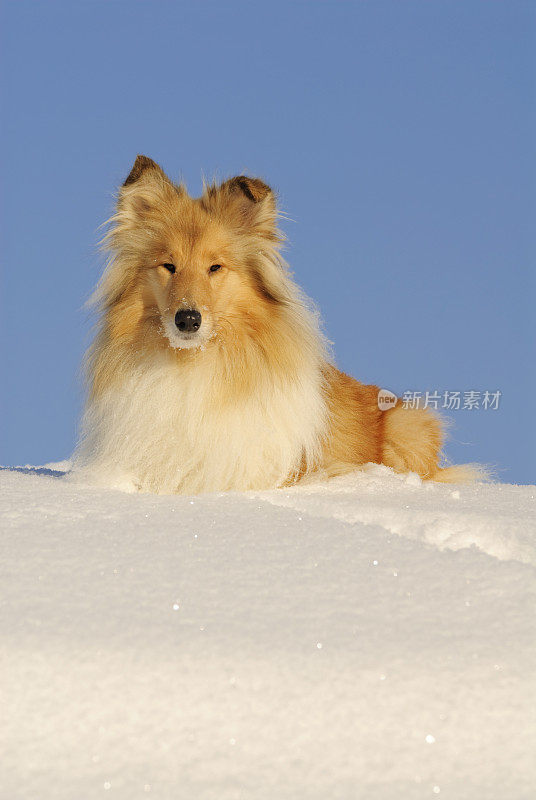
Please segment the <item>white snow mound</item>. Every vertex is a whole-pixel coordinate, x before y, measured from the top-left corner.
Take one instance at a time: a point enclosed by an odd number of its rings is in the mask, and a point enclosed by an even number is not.
[[[266,492],[189,497],[130,494],[103,490],[63,479],[68,462],[41,467],[3,469],[0,473],[0,516],[2,528],[2,708],[0,777],[1,797],[47,800],[154,797],[169,800],[417,800],[436,797],[458,800],[524,800],[536,796],[536,628],[534,622],[536,586],[535,488],[504,485],[447,486],[421,483],[417,476],[399,477],[382,466],[324,483]]]

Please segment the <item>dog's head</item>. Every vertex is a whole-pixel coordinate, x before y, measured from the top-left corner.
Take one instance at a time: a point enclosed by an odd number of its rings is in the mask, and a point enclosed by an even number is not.
[[[243,176],[206,186],[200,198],[191,198],[183,185],[174,184],[153,160],[139,155],[119,194],[117,206],[106,241],[112,252],[112,259],[96,293],[97,298],[108,313],[112,331],[140,342],[150,341],[160,347],[182,350],[205,346],[211,342],[255,334],[259,327],[268,325],[272,316],[291,299],[290,280],[277,254],[281,239],[277,229],[277,213],[274,193],[262,180]]]

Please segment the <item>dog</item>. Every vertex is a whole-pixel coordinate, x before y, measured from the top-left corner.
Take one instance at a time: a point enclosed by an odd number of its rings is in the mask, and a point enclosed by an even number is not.
[[[443,431],[441,420],[428,409],[406,408],[398,399],[385,411],[378,404],[379,387],[363,384],[338,370],[331,360],[313,306],[294,281],[280,254],[281,244],[275,193],[262,180],[241,175],[220,183],[205,184],[201,198],[190,197],[184,184],[174,184],[154,161],[140,154],[121,188],[104,242],[111,256],[92,298],[100,314],[96,337],[86,357],[88,396],[75,463],[100,483],[128,490],[168,494],[255,490],[288,486],[303,480],[341,475],[373,463],[386,465],[399,473],[414,472],[427,481],[466,482],[480,475],[475,465],[440,466]]]

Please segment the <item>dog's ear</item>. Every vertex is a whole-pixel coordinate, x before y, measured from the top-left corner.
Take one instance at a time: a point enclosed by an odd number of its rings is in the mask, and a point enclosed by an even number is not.
[[[123,188],[138,181],[144,173],[156,173],[165,178],[165,174],[159,165],[150,158],[144,155],[138,154],[130,172],[123,184]]]
[[[211,185],[206,187],[202,200],[209,211],[225,219],[225,221],[240,229],[249,231],[275,242],[280,241],[281,237],[277,229],[277,210],[275,194],[269,186],[260,179],[241,175],[227,180],[219,186]]]
[[[119,191],[118,202],[118,212],[127,216],[133,221],[143,218],[152,210],[157,208],[176,195],[179,188],[174,185],[158,164],[151,159],[143,155],[138,155],[130,172]]]
[[[231,195],[242,194],[249,200],[254,203],[260,203],[270,198],[275,208],[275,197],[270,187],[260,179],[241,175],[232,178],[225,182],[220,187],[222,191],[227,192]]]

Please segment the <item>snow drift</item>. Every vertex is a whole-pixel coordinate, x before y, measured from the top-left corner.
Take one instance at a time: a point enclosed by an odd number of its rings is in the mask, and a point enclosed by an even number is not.
[[[61,464],[47,468],[6,469],[0,472],[2,536],[2,755],[0,764],[2,797],[73,800],[112,797],[128,800],[144,797],[196,800],[377,799],[527,800],[536,793],[535,647],[534,600],[536,588],[535,487],[492,485],[458,487],[422,484],[416,476],[400,477],[381,467],[326,483],[260,493],[190,496],[129,495],[66,481]]]

